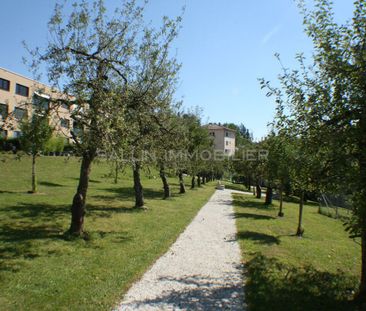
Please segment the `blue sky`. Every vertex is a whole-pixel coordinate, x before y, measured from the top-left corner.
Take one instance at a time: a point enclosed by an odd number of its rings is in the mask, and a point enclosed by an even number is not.
[[[293,0],[150,0],[146,15],[147,19],[157,23],[162,15],[175,16],[180,14],[182,6],[186,6],[182,30],[175,44],[178,59],[183,65],[180,75],[181,79],[177,93],[177,99],[182,98],[186,108],[198,106],[203,108],[203,122],[226,122],[243,123],[254,133],[254,137],[258,139],[266,135],[268,122],[272,121],[274,109],[273,100],[265,97],[265,93],[260,89],[257,79],[261,77],[275,82],[280,69],[273,53],[280,53],[283,63],[288,67],[297,66],[294,57],[297,52],[311,53],[311,43],[303,32],[302,19]],[[10,1],[2,1],[0,13],[1,44],[0,53],[0,66],[24,75],[30,76],[26,67],[22,62],[22,58],[26,53],[21,43],[23,39],[32,46],[45,46],[47,39],[47,23],[55,4],[53,0],[14,0]],[[337,19],[342,22],[352,17],[352,0],[334,0]],[[112,8],[119,4],[119,0],[106,0],[107,6]]]

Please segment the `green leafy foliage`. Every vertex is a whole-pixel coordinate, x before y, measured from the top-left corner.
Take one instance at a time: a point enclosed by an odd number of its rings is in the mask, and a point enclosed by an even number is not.
[[[106,154],[117,163],[116,168],[120,166],[117,162],[123,160],[122,153],[138,158],[143,149],[149,150],[153,143],[152,136],[158,133],[166,107],[170,106],[177,73],[180,66],[170,54],[170,48],[178,33],[181,21],[180,15],[176,19],[163,18],[161,26],[156,28],[145,22],[144,16],[145,2],[141,5],[133,0],[124,0],[113,13],[108,12],[103,0],[88,1],[80,0],[72,4],[62,1],[58,2],[48,24],[50,42],[44,50],[38,49],[31,51],[31,68],[37,71],[41,63],[45,65],[50,83],[55,87],[60,87],[66,101],[74,106],[71,117],[77,126],[76,130],[70,132],[78,153],[82,155],[79,184],[73,199],[70,232],[77,235],[82,235],[89,176],[92,164],[100,151]]]
[[[316,204],[305,204],[304,211],[304,222],[307,228],[306,236],[299,238],[293,234],[293,225],[297,220],[297,202],[286,202],[286,217],[277,217],[278,200],[274,200],[272,207],[268,208],[263,205],[263,200],[257,199],[250,195],[234,194],[235,217],[238,232],[237,237],[242,253],[245,269],[246,286],[245,291],[245,301],[248,305],[249,310],[261,311],[266,310],[295,310],[299,311],[316,310],[330,310],[349,311],[357,310],[356,305],[351,302],[354,293],[357,289],[359,282],[357,277],[359,272],[361,261],[359,240],[353,241],[348,238],[341,221],[320,215]]]
[[[49,119],[47,115],[39,115],[35,112],[30,119],[25,119],[21,122],[20,127],[22,134],[20,139],[21,145],[23,150],[32,154],[33,155],[37,155],[40,151],[44,150],[48,141],[52,138],[53,128],[49,124]]]
[[[314,310],[325,311],[329,310],[340,311],[350,311],[355,309],[355,306],[348,300],[357,283],[355,277],[352,277],[343,272],[334,273],[319,271],[311,266],[307,266],[299,268],[284,264],[280,261],[273,258],[269,258],[259,254],[247,263],[247,271],[248,277],[246,287],[246,298],[251,311],[264,311],[270,309],[275,311],[290,310],[299,311]]]
[[[59,153],[64,151],[65,143],[65,139],[64,137],[56,136],[52,136],[45,144],[43,150],[46,153],[55,152],[59,152]]]
[[[347,189],[353,196],[353,217],[346,227],[352,237],[359,235],[362,239],[362,253],[366,254],[366,107],[365,57],[366,35],[366,0],[355,0],[352,22],[337,25],[334,17],[333,4],[331,0],[317,0],[313,9],[309,10],[305,1],[298,1],[304,20],[305,31],[313,43],[314,51],[310,66],[302,53],[296,56],[300,68],[291,70],[284,67],[279,79],[281,85],[280,89],[271,87],[270,83],[262,78],[260,86],[268,91],[267,95],[275,98],[277,108],[274,126],[278,132],[283,132],[292,139],[297,151],[294,158],[295,168],[292,178],[300,187],[305,188],[317,186],[322,190],[336,191],[341,188]],[[360,292],[358,298],[366,304],[366,268],[362,269]],[[366,258],[364,254],[362,266],[366,267]]]

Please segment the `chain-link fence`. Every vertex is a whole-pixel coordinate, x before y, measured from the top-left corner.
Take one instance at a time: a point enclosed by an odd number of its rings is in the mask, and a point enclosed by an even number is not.
[[[319,213],[333,218],[348,219],[351,215],[351,209],[352,205],[351,203],[351,199],[349,195],[341,194],[333,195],[335,194],[329,194],[323,193],[318,197],[319,209]]]

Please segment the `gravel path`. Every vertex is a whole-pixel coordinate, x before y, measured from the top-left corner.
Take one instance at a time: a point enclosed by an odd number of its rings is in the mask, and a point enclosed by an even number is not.
[[[241,261],[239,245],[235,239],[236,230],[232,205],[231,190],[217,190],[208,202],[199,212],[191,223],[167,252],[144,275],[141,280],[134,284],[126,294],[123,301],[115,310],[238,310],[244,310],[244,297]]]

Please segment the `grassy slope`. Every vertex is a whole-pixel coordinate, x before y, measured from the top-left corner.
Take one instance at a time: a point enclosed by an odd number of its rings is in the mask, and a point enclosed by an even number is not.
[[[32,195],[25,192],[30,189],[30,160],[25,157],[19,162],[8,156],[0,155],[0,169],[2,182],[0,188],[0,307],[4,310],[105,310],[112,307],[122,296],[128,287],[162,254],[166,251],[214,191],[213,187],[209,185],[195,191],[188,190],[187,194],[178,196],[178,185],[175,179],[171,179],[174,197],[168,200],[163,200],[160,179],[143,179],[148,212],[131,210],[133,203],[132,180],[129,172],[124,175],[122,180],[116,185],[105,176],[109,169],[105,163],[100,163],[93,166],[87,204],[88,208],[85,226],[90,235],[90,240],[66,241],[61,234],[68,229],[70,218],[70,204],[77,182],[78,171],[80,163],[76,158],[66,161],[62,158],[44,157],[39,159],[39,194]]]
[[[240,195],[234,194],[235,214],[238,231],[238,237],[242,252],[243,259],[246,264],[247,270],[246,301],[249,305],[251,310],[353,310],[353,306],[347,301],[357,284],[357,280],[360,270],[360,246],[348,238],[341,221],[317,214],[317,206],[305,205],[303,222],[305,230],[304,238],[299,238],[293,235],[296,231],[298,212],[298,204],[290,203],[284,203],[285,218],[277,218],[278,202],[274,200],[274,206],[267,208],[263,205],[263,200],[259,200],[249,195]]]

